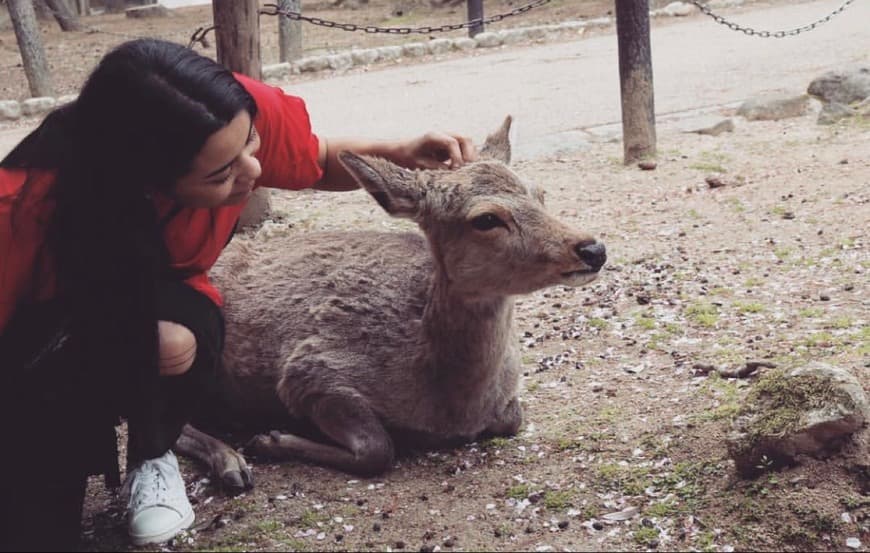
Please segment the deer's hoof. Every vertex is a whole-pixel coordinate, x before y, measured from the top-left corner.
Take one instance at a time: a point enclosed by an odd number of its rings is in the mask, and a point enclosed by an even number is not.
[[[231,495],[237,495],[254,488],[253,476],[250,470],[230,470],[225,472],[221,476],[221,481],[225,491]]]

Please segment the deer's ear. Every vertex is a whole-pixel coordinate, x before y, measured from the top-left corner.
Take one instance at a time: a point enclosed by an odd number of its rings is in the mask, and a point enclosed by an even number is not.
[[[341,151],[338,155],[338,159],[359,184],[377,201],[386,212],[395,217],[413,218],[418,212],[422,194],[414,172],[380,158],[358,155],[348,151]]]
[[[501,127],[495,132],[488,136],[479,153],[480,158],[485,159],[493,159],[509,165],[511,157],[511,148],[509,134],[512,122],[512,118],[509,114],[505,119]]]

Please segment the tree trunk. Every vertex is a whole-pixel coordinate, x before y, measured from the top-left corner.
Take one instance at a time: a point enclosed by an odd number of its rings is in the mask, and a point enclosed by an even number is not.
[[[302,55],[302,25],[300,21],[295,21],[279,15],[278,18],[279,40],[279,60],[282,62],[287,62],[299,59]],[[301,0],[281,0],[280,7],[283,10],[301,13]]]
[[[213,0],[213,16],[215,27],[217,57],[219,62],[232,71],[245,74],[256,79],[261,79],[261,60],[259,22],[259,8],[257,0]],[[239,222],[240,228],[258,226],[267,218],[270,211],[270,199],[268,189],[261,188],[254,192],[254,196],[249,200],[242,213]]]
[[[46,0],[33,0],[34,9],[38,20],[43,21],[53,20],[52,10],[46,5]]]
[[[79,31],[83,28],[77,17],[70,8],[65,0],[44,0],[51,9],[56,20],[63,31]]]
[[[37,22],[32,0],[7,0],[7,5],[15,32],[25,72],[32,96],[54,96],[54,90]]]

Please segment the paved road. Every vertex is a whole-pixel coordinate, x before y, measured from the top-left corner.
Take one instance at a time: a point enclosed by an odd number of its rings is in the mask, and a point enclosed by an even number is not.
[[[566,141],[576,141],[585,136],[581,129],[616,123],[620,118],[616,35],[606,34],[573,41],[503,50],[443,62],[379,69],[369,72],[310,81],[286,86],[287,90],[306,98],[316,131],[323,135],[356,135],[376,137],[405,137],[432,129],[454,129],[478,138],[496,126],[507,113],[515,115],[519,158],[549,153]],[[803,93],[813,77],[829,69],[857,62],[870,63],[870,1],[857,0],[845,13],[811,32],[784,39],[761,39],[734,32],[701,15],[653,26],[652,39],[656,111],[658,116],[740,101],[753,94],[769,91]],[[741,24],[772,30],[794,28],[822,17],[840,5],[842,0],[820,0],[747,11],[734,18]],[[24,131],[0,132],[0,152],[6,152]]]

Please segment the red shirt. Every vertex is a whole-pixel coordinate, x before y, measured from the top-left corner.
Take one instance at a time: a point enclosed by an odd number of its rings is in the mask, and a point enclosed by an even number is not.
[[[11,317],[17,304],[24,299],[43,300],[53,297],[55,285],[49,259],[37,264],[45,237],[46,223],[53,209],[52,203],[43,200],[50,191],[54,181],[52,172],[0,168],[0,333]],[[263,169],[255,186],[288,189],[302,189],[310,187],[323,177],[318,162],[319,140],[312,132],[309,117],[303,101],[299,98],[287,95],[279,88],[266,85],[240,75],[235,76],[254,97],[258,110],[254,123],[262,143],[256,155]],[[221,306],[221,296],[207,276],[229,238],[245,204],[212,208],[183,208],[170,218],[163,231],[173,267],[192,275],[185,281]],[[31,188],[18,214],[13,235],[11,213],[13,204],[28,176],[31,180]],[[168,198],[158,196],[155,200],[159,221],[168,215],[176,205]],[[38,265],[39,274],[34,274]]]

